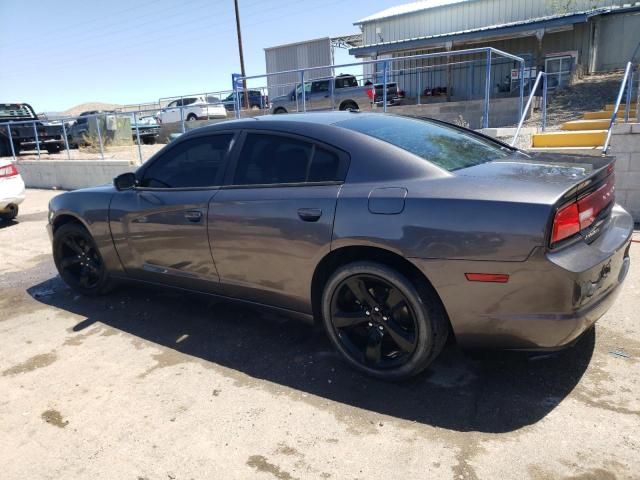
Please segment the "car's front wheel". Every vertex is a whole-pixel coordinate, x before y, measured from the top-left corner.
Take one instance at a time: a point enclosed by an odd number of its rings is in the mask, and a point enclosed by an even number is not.
[[[325,287],[322,299],[322,313],[324,325],[334,346],[352,366],[365,373],[384,380],[401,380],[416,375],[427,367],[437,356],[445,344],[448,332],[448,319],[436,294],[427,288],[418,289],[411,281],[397,271],[385,265],[372,262],[356,262],[339,268],[331,277]]]
[[[66,284],[83,295],[93,296],[106,293],[111,289],[112,283],[99,251],[91,235],[83,226],[76,223],[67,223],[58,228],[55,232],[53,240],[53,254],[56,267],[60,275]]]

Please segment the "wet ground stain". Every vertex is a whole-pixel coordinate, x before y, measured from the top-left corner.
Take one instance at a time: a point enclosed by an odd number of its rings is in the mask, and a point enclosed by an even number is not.
[[[70,422],[63,420],[61,413],[56,410],[51,409],[41,413],[41,417],[45,422],[60,428],[65,428]]]
[[[257,471],[272,474],[276,478],[280,480],[293,480],[297,477],[293,477],[289,472],[282,470],[279,466],[269,462],[264,456],[260,455],[254,455],[250,456],[246,463],[249,466],[256,469]]]
[[[40,354],[30,358],[24,362],[16,365],[7,369],[2,372],[2,376],[16,375],[26,373],[53,364],[57,359],[56,351],[44,354]]]

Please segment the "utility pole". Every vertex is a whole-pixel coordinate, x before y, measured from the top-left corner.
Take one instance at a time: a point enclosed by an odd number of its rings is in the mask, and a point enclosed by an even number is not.
[[[239,55],[241,71],[241,74],[243,78],[243,91],[242,96],[245,109],[249,109],[249,98],[246,81],[244,78],[246,76],[244,62],[242,40],[239,11],[238,0],[234,0],[236,21],[238,42]]]

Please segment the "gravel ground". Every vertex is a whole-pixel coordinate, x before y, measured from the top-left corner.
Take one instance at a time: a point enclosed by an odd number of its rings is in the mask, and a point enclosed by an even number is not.
[[[577,80],[572,85],[557,92],[549,94],[547,113],[547,130],[552,131],[559,130],[561,125],[567,121],[580,120],[584,112],[603,110],[607,104],[614,103],[623,78],[623,73],[609,73],[607,74],[593,74]],[[525,122],[525,126],[541,127],[541,112],[537,109],[532,116]]]
[[[56,276],[45,231],[47,201],[57,192],[30,190],[17,222],[0,226],[0,393],[0,479],[30,479],[372,479],[633,479],[640,470],[640,323],[640,268],[635,261],[617,304],[576,347],[554,355],[490,354],[467,356],[451,345],[423,376],[402,384],[381,383],[352,372],[333,352],[323,334],[286,317],[198,295],[128,285],[102,299],[76,296]],[[632,257],[640,255],[640,245],[633,244]]]

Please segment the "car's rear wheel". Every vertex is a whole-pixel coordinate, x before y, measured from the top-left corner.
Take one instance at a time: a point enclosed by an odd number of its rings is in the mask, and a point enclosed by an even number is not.
[[[197,120],[197,116],[193,113],[188,115],[186,120],[189,121],[195,121]]]
[[[442,350],[448,333],[448,321],[440,302],[435,293],[426,288],[418,290],[414,284],[403,275],[388,266],[372,262],[357,262],[339,268],[327,282],[322,299],[323,322],[330,338],[335,347],[352,366],[365,373],[384,380],[401,380],[415,375],[425,369]]]
[[[4,220],[5,221],[10,221],[14,220],[17,216],[19,212],[19,208],[18,205],[14,204],[9,204],[4,211],[0,212],[0,219]]]
[[[56,230],[53,240],[53,254],[56,267],[60,275],[67,285],[84,295],[94,296],[106,293],[111,289],[112,283],[99,251],[92,237],[84,227],[76,223],[66,223]]]
[[[286,109],[285,109],[281,107],[279,108],[277,108],[274,112],[274,114],[283,114],[287,113]]]
[[[359,110],[358,106],[355,102],[351,101],[347,101],[340,106],[340,110],[342,111]]]
[[[49,154],[56,154],[60,152],[61,150],[61,146],[59,145],[48,145],[47,144],[46,149]]]

